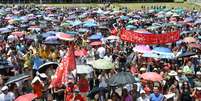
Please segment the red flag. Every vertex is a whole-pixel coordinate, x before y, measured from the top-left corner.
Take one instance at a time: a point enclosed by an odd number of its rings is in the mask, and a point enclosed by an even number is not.
[[[60,62],[59,66],[56,71],[55,76],[52,81],[50,85],[50,87],[60,87],[67,82],[68,78],[69,77],[67,77],[70,72],[76,68],[76,64],[74,50],[74,44],[70,44],[70,46],[68,52],[63,58],[61,61],[61,64]]]

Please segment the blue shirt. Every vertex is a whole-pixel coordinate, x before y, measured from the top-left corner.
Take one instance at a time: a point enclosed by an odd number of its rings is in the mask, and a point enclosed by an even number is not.
[[[43,61],[40,57],[36,56],[34,57],[33,58],[33,69],[38,70],[39,68],[43,63]]]
[[[162,94],[159,94],[157,97],[153,92],[150,96],[150,101],[163,101],[164,97]]]

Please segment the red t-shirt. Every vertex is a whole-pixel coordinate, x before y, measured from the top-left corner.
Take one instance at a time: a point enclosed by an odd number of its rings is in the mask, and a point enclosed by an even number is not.
[[[84,79],[80,79],[78,82],[79,89],[81,93],[84,93],[89,91],[89,87],[88,80]]]
[[[42,95],[42,91],[43,87],[41,83],[34,83],[33,85],[32,83],[32,87],[35,95],[36,93],[37,97],[41,97]]]

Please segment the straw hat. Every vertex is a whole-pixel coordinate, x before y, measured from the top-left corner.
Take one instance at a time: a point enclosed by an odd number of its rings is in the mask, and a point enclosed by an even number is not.
[[[172,70],[167,74],[170,76],[176,76],[177,74],[177,72],[173,70]]]

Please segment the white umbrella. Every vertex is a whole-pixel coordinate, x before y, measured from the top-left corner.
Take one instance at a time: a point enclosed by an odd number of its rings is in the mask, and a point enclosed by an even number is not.
[[[108,40],[119,40],[119,37],[117,36],[112,35],[106,38]]]
[[[77,74],[87,74],[93,72],[93,68],[91,66],[87,65],[78,65],[76,66]]]

